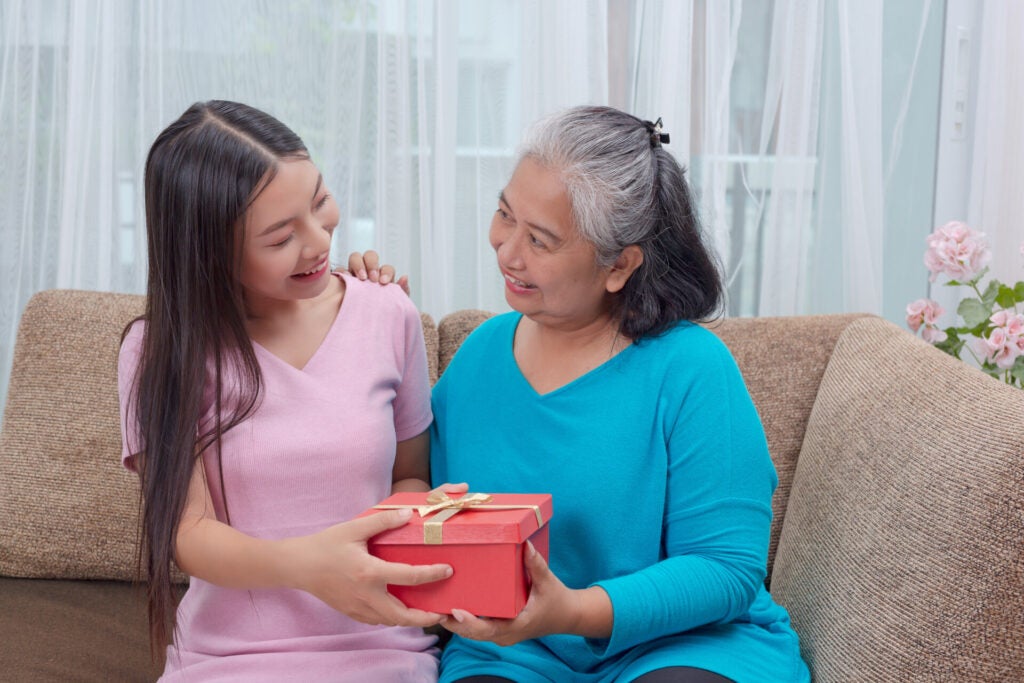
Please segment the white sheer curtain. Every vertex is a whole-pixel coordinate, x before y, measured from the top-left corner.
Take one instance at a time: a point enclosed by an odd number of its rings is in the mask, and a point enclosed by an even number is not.
[[[1024,260],[1020,250],[1024,237],[1024,103],[1024,4],[1015,0],[988,0],[982,7],[978,88],[973,121],[973,148],[967,216],[967,222],[985,234],[993,253],[990,274],[1008,285],[1024,279]]]
[[[437,317],[461,307],[504,308],[502,289],[485,232],[524,125],[560,106],[607,100],[607,4],[602,0],[542,1],[365,0],[296,2],[236,0],[0,0],[0,205],[0,398],[5,394],[19,314],[33,292],[54,287],[144,292],[146,262],[141,180],[146,151],[155,135],[194,101],[215,98],[239,100],[267,110],[295,129],[305,140],[342,207],[343,221],[332,250],[336,262],[343,263],[348,252],[373,247],[411,276],[417,304]]]
[[[502,286],[486,236],[497,193],[507,179],[522,130],[541,115],[570,104],[609,103],[651,120],[660,116],[673,139],[669,149],[688,165],[703,216],[729,278],[729,312],[737,316],[861,310],[881,312],[892,297],[889,258],[893,236],[911,231],[914,245],[931,229],[931,215],[894,217],[892,206],[931,206],[932,159],[926,159],[928,93],[937,92],[943,0],[828,0],[219,0],[0,0],[0,397],[5,392],[18,315],[33,292],[55,287],[143,292],[146,260],[140,185],[146,150],[156,134],[195,100],[220,98],[244,101],[277,115],[305,139],[343,209],[333,254],[340,264],[349,251],[373,247],[412,278],[415,302],[436,318],[458,308],[505,309]],[[985,16],[1002,41],[991,43],[992,79],[979,100],[979,114],[1004,123],[1000,136],[977,139],[976,174],[987,179],[1021,171],[1013,121],[1020,118],[1019,5],[1004,1]],[[1022,195],[987,182],[974,192],[972,206],[999,218],[984,221],[1019,233],[1021,221],[1004,218]],[[919,269],[920,253],[909,254],[906,270]]]

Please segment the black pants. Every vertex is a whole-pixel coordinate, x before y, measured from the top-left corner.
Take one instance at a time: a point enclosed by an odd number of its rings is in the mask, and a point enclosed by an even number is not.
[[[671,667],[653,671],[634,679],[633,683],[733,683],[731,680],[717,674],[701,669],[686,667]],[[459,679],[458,683],[516,683],[510,679],[488,675],[482,675]]]

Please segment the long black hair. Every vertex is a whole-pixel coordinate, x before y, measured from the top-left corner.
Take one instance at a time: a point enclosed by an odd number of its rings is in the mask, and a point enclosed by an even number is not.
[[[255,198],[275,176],[280,159],[308,158],[308,151],[296,134],[270,115],[246,105],[224,101],[195,103],[158,135],[149,152],[145,169],[145,204],[148,241],[148,285],[141,354],[131,397],[136,422],[125,431],[138,436],[138,443],[128,443],[141,479],[141,500],[139,566],[148,583],[150,639],[154,652],[170,641],[175,622],[176,597],[172,579],[175,538],[196,463],[211,451],[219,456],[221,435],[248,417],[259,402],[261,374],[246,327],[242,287],[239,280],[245,213]],[[201,424],[204,392],[213,396],[212,418]],[[225,391],[225,378],[231,376],[231,392]]]
[[[643,252],[643,262],[611,300],[613,317],[618,321],[620,334],[634,340],[661,334],[679,320],[706,321],[720,314],[725,293],[717,261],[707,243],[682,166],[662,145],[668,138],[652,123],[610,107],[584,106],[564,110],[538,122],[531,130],[520,150],[520,159],[528,157],[560,173],[570,199],[574,223],[582,236],[594,245],[599,266],[611,266],[626,246],[637,245]]]

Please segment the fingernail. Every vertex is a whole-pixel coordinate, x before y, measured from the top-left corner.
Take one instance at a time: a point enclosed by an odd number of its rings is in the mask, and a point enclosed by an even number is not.
[[[375,278],[378,276],[379,272],[377,269],[371,269],[370,274],[371,279]]]
[[[411,518],[412,514],[412,510],[407,508],[397,510],[397,514],[400,519],[407,519]]]
[[[528,551],[528,557],[532,558],[532,557],[536,555],[536,549],[528,539],[527,543]]]
[[[384,284],[390,282],[391,278],[391,276],[387,274],[383,274],[380,278],[380,282]]]
[[[363,280],[367,279],[367,273],[365,269],[360,269],[358,273],[358,279]]]
[[[445,574],[445,578],[451,577],[454,574],[452,566],[448,566],[445,571],[444,576]]]
[[[452,616],[460,623],[464,622],[465,618],[465,614],[462,610],[454,609],[452,611]]]

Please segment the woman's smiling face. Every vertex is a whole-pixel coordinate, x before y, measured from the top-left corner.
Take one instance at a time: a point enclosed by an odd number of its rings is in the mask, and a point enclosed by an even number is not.
[[[249,304],[313,298],[323,292],[328,283],[330,267],[328,261],[331,237],[340,217],[339,208],[330,195],[316,166],[310,160],[299,159],[280,161],[275,176],[255,199],[246,214],[240,278]]]
[[[575,328],[609,316],[608,276],[611,269],[597,266],[595,247],[581,237],[574,224],[570,199],[558,172],[528,157],[521,161],[499,198],[499,205],[491,224],[489,237],[505,281],[505,296],[510,306],[535,321],[549,326]]]

